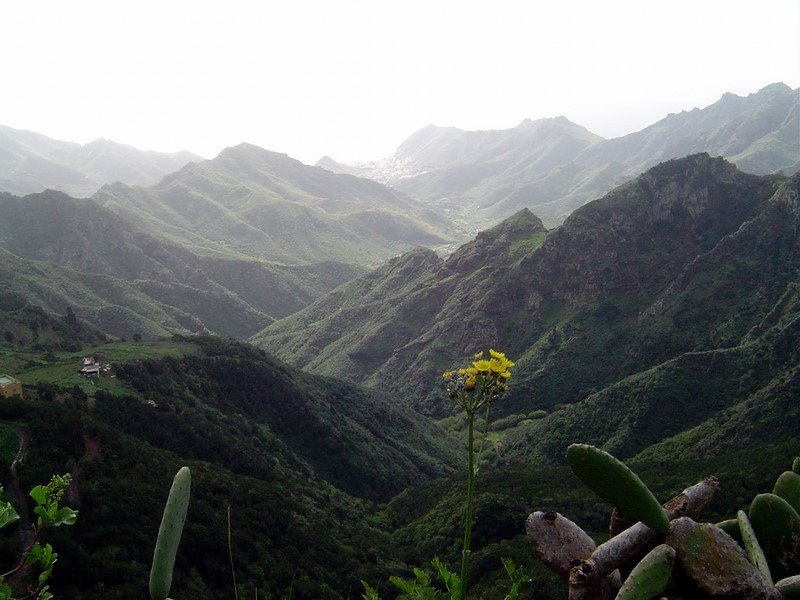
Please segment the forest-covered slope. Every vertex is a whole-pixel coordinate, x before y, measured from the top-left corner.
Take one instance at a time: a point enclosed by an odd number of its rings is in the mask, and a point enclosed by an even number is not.
[[[365,265],[377,265],[394,255],[416,245],[439,245],[447,241],[448,224],[439,213],[419,202],[375,182],[347,175],[338,175],[317,167],[310,167],[286,156],[246,144],[223,150],[215,159],[192,164],[166,177],[157,185],[147,188],[118,185],[106,186],[93,196],[94,201],[153,232],[164,235],[204,253],[226,251],[242,256],[290,264],[304,264],[328,260]]]
[[[249,346],[216,338],[192,338],[194,349],[170,358],[116,361],[114,374],[136,392],[120,396],[98,391],[90,401],[80,388],[65,392],[45,385],[26,387],[27,399],[0,402],[3,421],[21,424],[30,436],[25,457],[17,472],[24,487],[71,469],[75,482],[67,495],[69,504],[80,511],[78,524],[49,538],[59,551],[55,584],[61,598],[137,598],[145,588],[153,544],[170,479],[181,463],[193,469],[192,502],[173,587],[178,597],[213,598],[231,592],[226,541],[226,509],[231,506],[234,554],[243,591],[280,595],[290,593],[299,598],[341,598],[363,578],[386,577],[386,566],[396,550],[383,524],[369,520],[374,501],[385,501],[403,489],[451,472],[457,461],[453,440],[429,421],[387,398],[339,381],[304,374]],[[13,538],[2,538],[5,552],[13,552]]]
[[[111,335],[129,337],[136,333],[152,336],[205,331],[242,338],[250,335],[273,320],[292,313],[341,283],[363,272],[359,267],[328,261],[301,266],[288,266],[222,254],[212,256],[197,254],[178,244],[149,233],[89,200],[77,200],[58,192],[49,191],[20,198],[0,193],[0,247],[3,251],[4,276],[0,287],[23,293],[49,310],[63,315],[69,305],[83,318]]]

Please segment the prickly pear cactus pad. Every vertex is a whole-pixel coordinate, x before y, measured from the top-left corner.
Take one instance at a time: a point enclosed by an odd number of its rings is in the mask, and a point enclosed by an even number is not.
[[[800,598],[800,574],[783,579],[775,584],[776,589],[787,599],[796,599]]]
[[[744,547],[751,561],[759,570],[768,582],[772,583],[772,578],[766,558],[750,523],[749,519],[744,511],[740,510],[737,514],[737,519],[741,534]]]
[[[603,499],[617,507],[629,518],[640,521],[656,532],[663,533],[669,529],[669,520],[663,508],[645,484],[623,463],[604,451],[593,446],[582,444],[571,444],[567,451],[567,460],[573,472],[583,483]]]
[[[673,564],[676,554],[674,549],[669,546],[663,544],[656,547],[642,559],[629,575],[616,596],[616,600],[648,600],[654,596],[663,592],[667,585],[672,573]]]
[[[533,548],[534,555],[552,570],[563,577],[568,578],[572,561],[588,558],[596,548],[595,542],[575,523],[558,513],[537,511],[531,514],[526,521],[526,531]]]
[[[166,600],[170,590],[174,563],[188,509],[191,485],[191,477],[189,468],[184,466],[177,473],[174,478],[165,507],[155,547],[150,576],[149,590],[152,600]]]
[[[793,462],[792,469],[793,472],[800,474],[800,457],[796,457]]]
[[[750,521],[766,557],[774,579],[779,580],[800,573],[800,515],[782,498],[773,494],[759,494],[751,503],[749,514]]]
[[[772,493],[779,496],[788,502],[796,512],[800,513],[800,475],[792,471],[786,471],[779,476]]]
[[[666,540],[667,544],[676,550],[675,570],[694,591],[692,595],[685,595],[686,598],[726,598],[742,600],[777,598],[774,589],[757,569],[748,559],[741,547],[729,536],[717,527],[707,523],[697,523],[686,516],[672,521]]]

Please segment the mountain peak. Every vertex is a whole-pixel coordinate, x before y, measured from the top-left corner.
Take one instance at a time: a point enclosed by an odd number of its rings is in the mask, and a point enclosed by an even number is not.
[[[474,240],[460,247],[446,262],[448,268],[459,271],[469,271],[477,268],[482,264],[492,264],[496,266],[518,258],[523,255],[537,248],[545,238],[547,231],[541,220],[527,208],[524,208],[493,227],[479,233]]]

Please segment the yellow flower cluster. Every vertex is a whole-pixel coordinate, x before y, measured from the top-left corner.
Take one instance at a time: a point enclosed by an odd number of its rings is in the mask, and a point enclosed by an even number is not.
[[[515,364],[506,357],[504,353],[489,349],[489,359],[483,358],[484,352],[476,354],[475,359],[470,366],[457,370],[459,379],[463,384],[464,389],[471,392],[478,386],[479,380],[482,384],[483,393],[494,395],[498,392],[504,392],[506,388],[506,382],[511,376],[510,370]],[[446,371],[442,376],[449,384],[454,378],[454,372]]]

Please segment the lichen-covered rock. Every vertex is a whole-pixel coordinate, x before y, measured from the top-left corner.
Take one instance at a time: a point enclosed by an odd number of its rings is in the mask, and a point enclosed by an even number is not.
[[[715,524],[716,526],[730,536],[741,545],[743,546],[743,542],[737,517],[732,519],[728,519]]]
[[[566,579],[569,575],[572,561],[588,558],[596,548],[595,542],[575,523],[556,512],[546,512],[538,511],[529,515],[526,521],[526,529],[527,535],[532,544],[534,555],[552,570]]]
[[[743,549],[728,535],[714,525],[706,523],[697,523],[688,517],[673,520],[665,542],[676,550],[676,572],[687,586],[693,590],[691,598],[743,600],[776,600],[782,597],[748,559]]]

